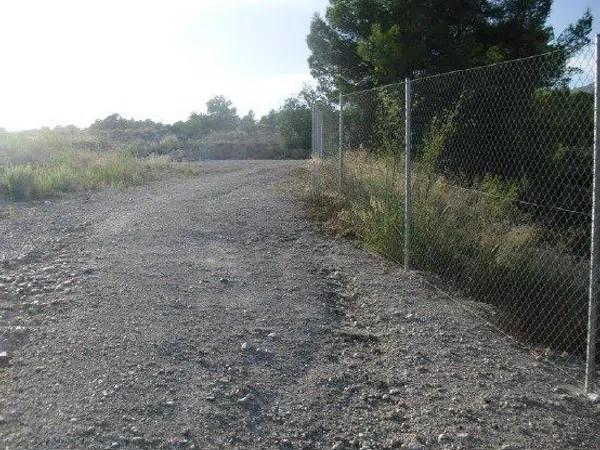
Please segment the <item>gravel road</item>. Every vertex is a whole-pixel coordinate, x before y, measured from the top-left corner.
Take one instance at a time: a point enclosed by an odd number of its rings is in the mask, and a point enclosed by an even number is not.
[[[7,449],[105,449],[109,448],[284,449],[600,449],[600,406],[571,391],[561,372],[540,362],[443,297],[430,290],[418,274],[409,273],[364,251],[357,242],[332,238],[307,219],[299,202],[279,188],[281,179],[302,162],[218,162],[205,164],[199,177],[162,181],[122,192],[109,190],[81,197],[0,208],[0,331],[0,350],[7,350],[9,359],[0,370],[0,445]]]

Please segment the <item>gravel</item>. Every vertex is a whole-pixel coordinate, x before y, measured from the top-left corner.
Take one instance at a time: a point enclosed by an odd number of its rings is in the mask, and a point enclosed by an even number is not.
[[[0,442],[5,449],[210,448],[451,449],[600,449],[600,405],[579,394],[561,372],[536,360],[482,322],[428,288],[419,274],[409,273],[366,252],[357,242],[329,237],[305,217],[300,203],[278,188],[279,181],[302,162],[208,162],[201,177],[163,181],[124,191],[110,190],[61,200],[18,205],[13,212],[0,214],[0,351],[7,351],[8,362],[0,370]]]

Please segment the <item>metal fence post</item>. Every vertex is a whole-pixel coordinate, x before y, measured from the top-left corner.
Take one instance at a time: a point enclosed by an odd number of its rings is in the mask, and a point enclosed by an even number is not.
[[[311,167],[312,183],[312,188],[315,192],[318,188],[319,184],[319,172],[318,165],[320,162],[316,161],[319,157],[317,145],[317,125],[316,127],[317,119],[317,106],[313,104],[311,111],[311,153],[312,163]]]
[[[600,235],[598,234],[600,225],[600,175],[600,138],[598,129],[600,125],[599,87],[600,81],[600,35],[596,35],[596,42],[595,81],[594,104],[594,148],[593,153],[594,157],[593,182],[592,222],[591,239],[590,274],[589,294],[588,323],[585,388],[587,393],[591,393],[595,389],[596,367],[597,314],[598,288],[598,271],[600,244]]]
[[[311,109],[311,158],[315,158],[316,154],[315,135],[316,130],[315,129],[315,121],[316,107],[314,104]]]
[[[340,92],[339,99],[339,118],[338,131],[339,135],[338,137],[339,157],[338,171],[339,189],[341,193],[343,189],[343,96]]]
[[[313,105],[311,112],[311,121],[312,119],[311,126],[311,144],[312,156],[314,159],[317,155],[316,136],[316,105]]]
[[[320,158],[324,157],[323,131],[323,111],[319,108],[317,111],[317,120],[318,132],[317,136],[318,142],[318,153]]]
[[[405,223],[404,238],[404,266],[406,270],[410,270],[410,252],[411,230],[412,215],[411,214],[412,201],[411,188],[411,174],[412,170],[411,165],[411,139],[412,135],[411,130],[411,80],[407,77],[405,80],[405,174],[405,187],[404,191],[405,197],[405,215],[404,219]]]

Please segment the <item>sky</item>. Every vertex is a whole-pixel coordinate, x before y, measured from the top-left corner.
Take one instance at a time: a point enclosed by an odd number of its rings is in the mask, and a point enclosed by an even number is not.
[[[12,130],[71,124],[83,126],[116,112],[127,118],[150,119],[167,123],[186,119],[190,113],[203,111],[208,98],[221,94],[232,100],[242,115],[252,108],[260,116],[279,106],[285,98],[296,93],[304,83],[311,81],[307,61],[309,53],[305,40],[313,13],[325,11],[328,0],[4,0],[0,9],[0,127]],[[597,0],[555,0],[551,22],[558,32],[579,17],[588,5],[600,20],[600,7]],[[594,31],[600,33],[599,20]]]

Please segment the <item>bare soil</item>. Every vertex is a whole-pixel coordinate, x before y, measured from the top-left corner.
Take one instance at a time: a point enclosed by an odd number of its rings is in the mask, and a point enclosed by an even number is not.
[[[0,227],[0,350],[8,350],[9,360],[0,370],[0,443],[5,449],[211,448],[301,449],[600,449],[600,407],[571,389],[563,373],[537,360],[461,308],[428,288],[419,274],[410,273],[367,252],[355,241],[331,238],[307,218],[300,202],[276,187],[300,162],[257,161],[205,163],[205,173],[195,178],[165,180],[122,192],[113,190],[48,202],[20,204],[10,211],[4,204]]]

